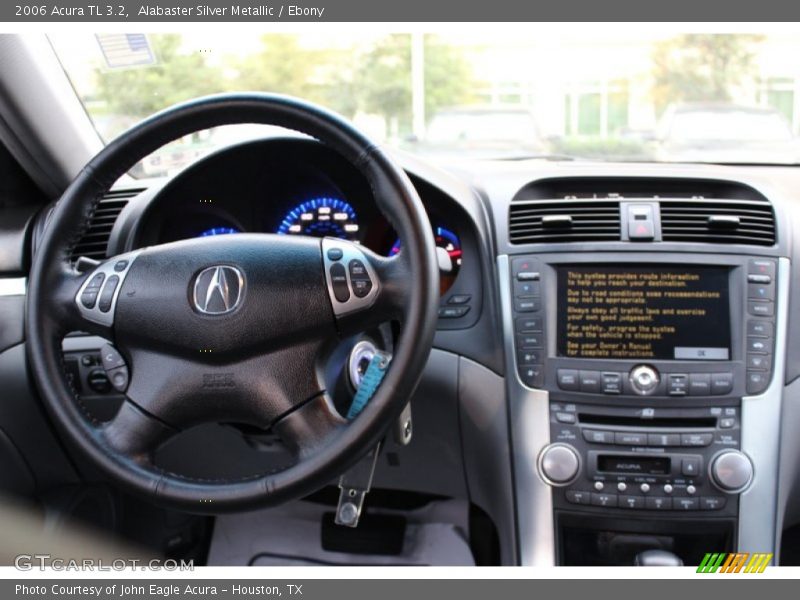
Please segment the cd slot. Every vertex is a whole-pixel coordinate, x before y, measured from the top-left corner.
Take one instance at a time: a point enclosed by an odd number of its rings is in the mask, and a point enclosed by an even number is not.
[[[578,417],[580,424],[593,425],[628,426],[642,428],[715,428],[717,424],[717,418],[712,416],[704,417],[661,417],[643,418],[636,416],[608,415],[585,413],[579,413]]]

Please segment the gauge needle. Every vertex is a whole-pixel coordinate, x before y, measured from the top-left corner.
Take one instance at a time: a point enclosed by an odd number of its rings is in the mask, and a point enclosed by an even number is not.
[[[452,262],[450,253],[445,249],[440,247],[436,247],[436,251],[438,262],[439,270],[443,272],[451,272],[453,268],[453,264]]]

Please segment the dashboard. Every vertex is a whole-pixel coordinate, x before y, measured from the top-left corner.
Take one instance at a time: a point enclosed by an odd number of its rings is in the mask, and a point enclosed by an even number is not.
[[[339,238],[362,244],[379,254],[389,256],[402,252],[402,243],[387,221],[376,210],[368,183],[350,164],[321,144],[299,139],[274,139],[244,144],[223,150],[197,163],[175,178],[152,198],[138,220],[131,242],[132,247],[166,243],[183,239],[235,234],[243,232]],[[424,184],[419,184],[425,193],[423,199],[431,221],[439,261],[442,296],[455,285],[463,263],[462,233],[464,222],[453,202]]]

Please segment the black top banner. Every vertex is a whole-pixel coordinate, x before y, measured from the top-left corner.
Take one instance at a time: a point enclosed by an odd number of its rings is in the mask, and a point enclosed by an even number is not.
[[[269,2],[262,0],[154,0],[150,1],[130,0],[15,0],[4,0],[0,5],[0,20],[5,23],[26,22],[287,22],[570,22],[624,22],[647,21],[686,22],[783,22],[800,20],[800,3],[783,0],[761,0],[757,2],[734,0],[563,0],[556,2],[533,0],[406,0],[400,2],[369,0],[298,0],[294,2]]]

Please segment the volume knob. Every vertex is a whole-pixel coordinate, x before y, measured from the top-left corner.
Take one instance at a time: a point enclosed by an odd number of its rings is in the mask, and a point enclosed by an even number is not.
[[[566,444],[552,444],[544,448],[540,455],[539,462],[540,471],[544,479],[549,483],[556,486],[568,485],[578,474],[580,467],[580,459],[577,452],[573,447]]]
[[[753,474],[753,466],[749,457],[741,452],[732,450],[720,452],[713,460],[710,470],[713,482],[721,490],[728,493],[737,493],[742,491],[750,484]]]

